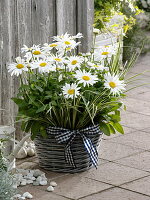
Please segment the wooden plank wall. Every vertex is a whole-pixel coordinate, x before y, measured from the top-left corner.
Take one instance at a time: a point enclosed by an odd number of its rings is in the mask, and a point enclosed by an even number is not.
[[[52,36],[62,34],[66,32],[73,34],[80,32],[84,34],[83,47],[79,48],[84,52],[89,51],[92,43],[92,30],[93,18],[94,0],[0,0],[0,108],[8,110],[6,114],[0,110],[0,124],[6,124],[10,123],[10,119],[9,115],[16,117],[17,109],[13,102],[11,101],[11,97],[16,95],[19,84],[18,79],[10,76],[7,72],[7,64],[14,61],[14,58],[18,56],[21,48],[23,44],[30,46],[34,44],[42,44],[46,42],[50,42]]]

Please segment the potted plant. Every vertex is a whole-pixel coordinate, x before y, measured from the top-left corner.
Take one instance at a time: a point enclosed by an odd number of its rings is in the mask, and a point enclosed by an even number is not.
[[[121,100],[125,95],[125,85],[124,77],[127,70],[133,63],[135,57],[123,66],[120,58],[121,54],[121,50],[119,46],[105,46],[95,52],[93,47],[90,53],[84,54],[80,53],[76,55],[76,49],[80,44],[79,39],[83,36],[79,32],[76,36],[72,36],[67,33],[63,35],[53,37],[53,41],[51,44],[35,45],[29,48],[25,45],[21,50],[25,58],[17,57],[15,62],[8,65],[8,71],[13,75],[19,76],[20,80],[20,86],[18,94],[13,100],[18,106],[18,115],[17,119],[22,121],[21,129],[27,132],[31,132],[32,139],[34,139],[39,160],[40,166],[49,170],[65,172],[74,172],[83,171],[93,166],[97,167],[98,161],[98,157],[97,148],[103,132],[105,135],[115,134],[117,131],[123,134],[123,129],[120,123],[120,110],[123,104]]]

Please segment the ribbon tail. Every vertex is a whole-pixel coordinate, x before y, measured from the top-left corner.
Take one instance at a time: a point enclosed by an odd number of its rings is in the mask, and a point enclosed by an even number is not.
[[[86,136],[82,135],[83,140],[85,147],[86,150],[89,155],[90,159],[92,163],[95,167],[97,170],[98,160],[98,153],[96,148],[92,143],[91,139],[87,138]]]
[[[73,136],[67,145],[66,144],[65,151],[65,158],[67,163],[75,168],[76,168],[76,167],[73,156],[71,148],[71,145],[75,137],[75,135],[73,135]]]

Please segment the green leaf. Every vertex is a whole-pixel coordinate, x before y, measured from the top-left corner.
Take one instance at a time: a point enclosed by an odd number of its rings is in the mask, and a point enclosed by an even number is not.
[[[43,138],[47,138],[47,133],[45,129],[44,130],[40,130],[40,132]]]
[[[110,136],[110,132],[109,125],[105,123],[101,122],[100,123],[100,129],[105,135]]]
[[[24,131],[27,133],[29,132],[32,126],[33,122],[34,121],[28,121],[26,124]]]
[[[124,134],[124,132],[123,128],[120,123],[113,123],[113,126],[119,133]]]
[[[37,113],[38,113],[42,112],[46,109],[47,105],[43,105],[43,106],[39,108],[36,112]]]
[[[32,124],[31,131],[31,139],[34,140],[34,139],[39,132],[40,132],[40,128],[41,126],[39,122],[37,121],[36,121]]]
[[[109,124],[110,133],[115,134],[116,134],[116,132],[112,124]]]
[[[28,105],[25,101],[24,99],[14,98],[10,98],[20,107],[26,107]]]
[[[35,88],[39,90],[41,92],[43,92],[43,89],[40,87],[36,85],[35,84]]]

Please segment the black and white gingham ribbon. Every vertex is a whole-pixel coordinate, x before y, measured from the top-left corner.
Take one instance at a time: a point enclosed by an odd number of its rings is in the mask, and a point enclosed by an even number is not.
[[[98,125],[95,125],[88,127],[84,129],[78,130],[71,130],[63,128],[55,127],[48,127],[47,129],[47,133],[50,134],[54,134],[57,142],[59,143],[68,142],[65,148],[65,156],[67,163],[68,163],[75,168],[76,167],[74,161],[73,155],[71,150],[71,146],[77,134],[79,134],[80,135],[82,139],[86,150],[88,154],[93,165],[97,168],[98,162],[98,153],[96,148],[89,137],[87,136],[89,135],[93,135],[102,134],[99,129],[99,127]]]

